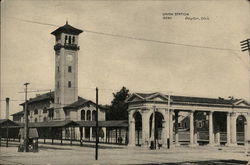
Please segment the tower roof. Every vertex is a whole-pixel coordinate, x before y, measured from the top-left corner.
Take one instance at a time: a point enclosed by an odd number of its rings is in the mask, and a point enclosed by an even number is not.
[[[51,33],[51,34],[56,35],[62,33],[66,33],[70,34],[77,35],[83,32],[84,31],[79,29],[72,27],[74,26],[69,25],[67,21],[65,25],[60,27]]]

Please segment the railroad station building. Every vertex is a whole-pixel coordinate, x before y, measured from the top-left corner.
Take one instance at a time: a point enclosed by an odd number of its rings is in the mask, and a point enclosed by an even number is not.
[[[212,146],[223,144],[230,146],[245,142],[245,139],[250,139],[250,104],[241,99],[204,98],[183,96],[167,95],[160,93],[133,93],[127,100],[129,117],[128,121],[106,121],[105,115],[108,110],[106,106],[97,105],[92,101],[78,96],[78,56],[80,48],[78,44],[79,35],[84,31],[73,27],[67,23],[51,33],[55,38],[55,43],[54,47],[55,53],[55,86],[53,91],[37,96],[28,100],[28,118],[30,123],[30,127],[38,128],[39,136],[44,139],[51,138],[63,139],[86,140],[90,141],[95,139],[96,108],[98,106],[98,110],[100,125],[100,137],[102,142],[112,142],[112,138],[116,144],[119,136],[123,143],[132,146],[139,145],[148,148],[153,140],[164,147],[169,146],[177,146],[183,143],[187,143],[191,146],[195,146],[199,143],[207,143]],[[23,110],[12,115],[15,122],[23,123],[24,107],[25,103],[22,103]],[[182,112],[189,114],[180,121]],[[185,124],[185,131],[180,127]]]

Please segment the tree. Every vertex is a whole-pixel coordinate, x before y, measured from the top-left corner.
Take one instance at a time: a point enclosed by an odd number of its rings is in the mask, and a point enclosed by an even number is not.
[[[113,93],[113,97],[114,97],[111,103],[110,109],[106,114],[106,119],[109,120],[128,120],[127,104],[125,102],[126,99],[130,96],[129,91],[126,87],[122,87],[122,89],[116,93]]]

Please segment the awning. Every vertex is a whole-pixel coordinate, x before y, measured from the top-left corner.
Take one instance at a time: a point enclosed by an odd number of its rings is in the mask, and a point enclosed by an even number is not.
[[[111,120],[109,121],[99,121],[98,124],[100,127],[115,127],[117,128],[126,127],[124,128],[128,127],[128,121],[126,120]],[[78,123],[80,127],[95,127],[96,125],[96,121],[77,121],[77,123]]]
[[[75,122],[70,120],[66,120],[62,121],[55,121],[39,122],[35,123],[33,122],[28,124],[28,127],[31,128],[45,128],[60,127],[67,127],[74,126],[78,126],[78,123]],[[24,125],[24,123],[21,123],[22,128]]]

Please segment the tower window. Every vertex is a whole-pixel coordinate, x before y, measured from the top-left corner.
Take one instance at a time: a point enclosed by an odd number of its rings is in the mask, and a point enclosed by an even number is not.
[[[68,36],[66,34],[65,39],[65,45],[67,42]]]
[[[72,72],[72,67],[70,66],[68,66],[68,72]]]
[[[58,65],[57,68],[57,72],[61,71],[60,70]]]
[[[69,36],[69,44],[71,44],[71,36]]]
[[[72,40],[73,45],[75,42],[75,37],[73,35]]]
[[[71,88],[71,81],[68,81],[68,88]]]

